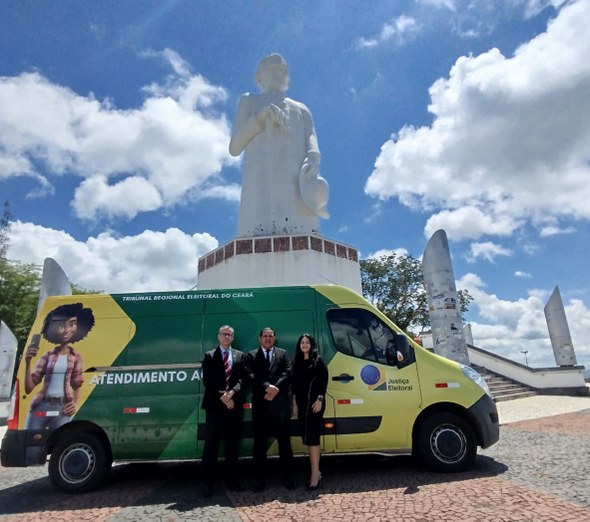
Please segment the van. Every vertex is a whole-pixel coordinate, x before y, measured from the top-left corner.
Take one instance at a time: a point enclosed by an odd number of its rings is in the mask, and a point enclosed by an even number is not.
[[[197,291],[47,297],[35,320],[26,347],[17,372],[6,434],[1,442],[1,464],[6,467],[44,465],[49,455],[48,476],[57,487],[69,492],[84,492],[96,487],[107,474],[113,462],[192,460],[202,458],[205,412],[200,407],[202,392],[201,361],[205,352],[215,347],[219,326],[229,324],[235,329],[234,347],[246,352],[258,347],[259,331],[270,325],[277,333],[277,344],[293,353],[298,337],[305,332],[314,335],[330,372],[321,445],[324,455],[349,453],[414,454],[437,471],[459,471],[471,467],[478,447],[487,448],[500,438],[497,408],[483,379],[471,368],[431,353],[408,338],[399,328],[360,295],[344,287],[329,285]],[[253,453],[250,394],[246,395],[240,453],[245,458]],[[67,362],[57,363],[51,354],[61,346],[71,347]],[[305,451],[293,420],[292,441],[295,453]],[[68,411],[64,399],[50,400],[55,386],[66,391]],[[68,322],[76,316],[75,334],[67,334]]]

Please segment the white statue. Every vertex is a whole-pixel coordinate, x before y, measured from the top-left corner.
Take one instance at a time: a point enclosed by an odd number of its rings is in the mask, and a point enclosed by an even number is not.
[[[289,83],[288,67],[284,59],[278,54],[271,54],[260,61],[256,74],[255,80],[262,90],[260,94],[245,93],[240,99],[229,149],[230,154],[237,156],[244,150],[242,192],[237,237],[302,233],[319,234],[318,216],[327,219],[328,183],[319,175],[320,153],[311,114],[306,106],[285,96]]]

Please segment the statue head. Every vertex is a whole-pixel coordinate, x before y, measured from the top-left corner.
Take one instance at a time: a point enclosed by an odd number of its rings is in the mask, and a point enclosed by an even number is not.
[[[287,62],[278,54],[274,53],[265,57],[259,62],[255,76],[255,83],[263,90],[277,90],[284,92],[289,86],[290,81]]]

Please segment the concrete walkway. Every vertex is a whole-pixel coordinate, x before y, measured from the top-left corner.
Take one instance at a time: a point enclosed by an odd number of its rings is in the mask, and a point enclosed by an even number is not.
[[[530,397],[498,402],[497,405],[501,425],[510,423],[573,412],[590,409],[590,396],[584,397],[552,396],[547,396],[539,395]]]

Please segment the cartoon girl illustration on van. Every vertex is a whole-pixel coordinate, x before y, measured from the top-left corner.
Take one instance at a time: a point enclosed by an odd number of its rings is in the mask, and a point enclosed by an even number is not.
[[[34,337],[25,354],[25,390],[28,395],[43,381],[43,385],[31,402],[30,412],[26,422],[26,429],[55,429],[70,421],[77,411],[80,388],[84,380],[82,357],[72,344],[86,337],[94,325],[95,321],[92,309],[83,307],[82,303],[77,303],[59,306],[48,314],[44,321],[42,335],[50,343],[57,346],[42,355],[31,373],[31,361],[36,355],[39,348],[38,341]]]

